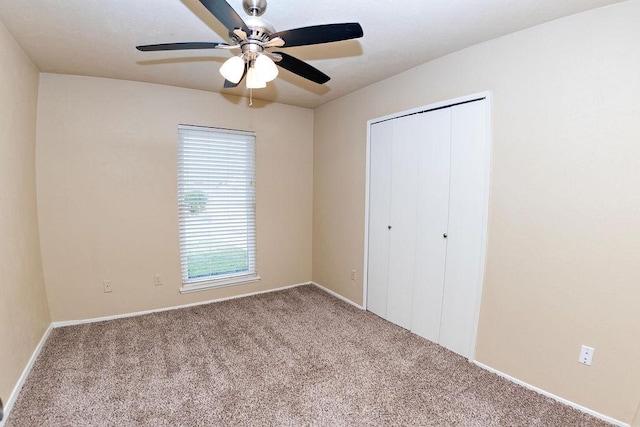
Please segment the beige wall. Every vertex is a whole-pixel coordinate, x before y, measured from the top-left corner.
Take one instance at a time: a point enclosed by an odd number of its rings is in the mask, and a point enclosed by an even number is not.
[[[317,109],[314,116],[314,191],[313,280],[361,304],[364,241],[366,120],[447,99],[488,90],[492,92],[493,145],[487,263],[477,348],[477,360],[526,382],[617,419],[630,423],[640,399],[640,370],[638,366],[640,319],[637,309],[640,296],[638,257],[640,250],[640,25],[640,1],[635,0],[559,20],[458,52],[373,85]],[[592,368],[580,365],[577,361],[581,343],[596,347]],[[349,270],[357,269],[359,281],[350,281]]]
[[[37,145],[38,199],[44,274],[53,321],[91,318],[185,304],[305,282],[311,280],[312,156],[313,114],[311,110],[279,104],[247,106],[247,101],[239,98],[225,98],[219,94],[144,83],[42,73],[40,82]],[[257,203],[258,273],[263,279],[257,283],[182,295],[178,293],[181,283],[178,234],[176,164],[177,125],[182,123],[257,131]],[[102,284],[105,279],[112,280],[113,292],[105,295]],[[165,284],[155,287],[153,273],[160,273]]]
[[[6,403],[30,357],[50,323],[42,272],[36,206],[35,157],[36,110],[38,91],[38,72],[0,22],[0,271],[2,275],[0,282],[0,397]]]

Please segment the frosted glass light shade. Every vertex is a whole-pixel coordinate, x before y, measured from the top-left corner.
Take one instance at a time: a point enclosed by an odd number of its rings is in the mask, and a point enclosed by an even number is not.
[[[247,72],[246,81],[246,87],[249,89],[257,89],[266,87],[266,80],[262,79],[258,71],[254,67],[250,67]]]
[[[278,69],[276,65],[272,59],[265,55],[261,53],[255,61],[255,68],[263,81],[269,82],[275,79],[278,75]]]
[[[244,73],[245,63],[243,59],[239,56],[234,56],[225,61],[219,70],[222,76],[227,80],[235,84],[239,83]]]

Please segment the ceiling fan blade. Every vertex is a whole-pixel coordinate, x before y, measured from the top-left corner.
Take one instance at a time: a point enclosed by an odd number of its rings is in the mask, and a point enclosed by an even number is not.
[[[169,43],[148,45],[136,46],[136,49],[143,51],[159,51],[178,50],[201,49],[211,49],[219,47],[224,47],[229,45],[225,43],[209,42],[182,42],[180,43]]]
[[[277,32],[271,35],[270,39],[277,37],[284,39],[285,43],[284,47],[291,47],[317,44],[340,41],[362,37],[363,33],[362,27],[357,23],[341,23],[339,24],[331,24],[312,26]]]
[[[295,74],[319,84],[323,84],[329,81],[330,77],[314,67],[305,62],[283,52],[273,52],[273,53],[281,56],[281,60],[276,62],[277,65]]]
[[[246,34],[250,34],[251,32],[242,19],[232,7],[224,0],[200,0],[207,10],[231,32],[235,29],[242,29]]]
[[[231,82],[225,79],[224,86],[224,88],[234,88],[238,86],[240,82],[236,83]]]

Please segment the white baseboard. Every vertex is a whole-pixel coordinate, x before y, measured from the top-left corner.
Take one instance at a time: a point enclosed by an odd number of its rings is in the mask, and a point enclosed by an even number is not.
[[[37,345],[32,354],[18,381],[13,390],[4,407],[4,416],[2,421],[0,421],[0,427],[3,427],[8,418],[18,396],[36,360],[43,348],[53,328],[53,324],[50,324]]]
[[[352,305],[364,311],[364,307],[350,300],[334,291],[331,290],[319,284],[314,282],[310,282],[310,284],[315,286],[324,291],[339,299]]]
[[[247,293],[204,301],[176,306],[160,308],[130,313],[121,314],[102,317],[78,320],[53,322],[52,325],[54,328],[99,322],[123,318],[134,317],[153,313],[176,310],[186,308],[241,298],[262,294],[280,291],[310,284],[310,282],[305,282],[303,283],[295,284],[262,291]]]
[[[502,372],[474,360],[470,361],[479,367],[495,374],[517,384],[569,406],[607,422],[620,427],[630,427],[629,424],[625,423],[575,403],[534,386]]]

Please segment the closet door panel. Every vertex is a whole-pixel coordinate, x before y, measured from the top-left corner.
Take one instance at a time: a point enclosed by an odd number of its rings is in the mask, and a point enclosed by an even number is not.
[[[478,292],[481,281],[484,227],[485,197],[485,182],[487,174],[486,147],[486,100],[451,107],[452,126],[449,218],[445,282],[441,323],[440,344],[453,351],[466,357],[471,357]]]
[[[415,333],[434,342],[439,343],[441,313],[444,288],[447,241],[443,236],[447,229],[448,218],[451,123],[451,113],[449,108],[421,114],[420,142],[417,156],[419,164],[417,198],[416,257],[414,275],[414,288],[411,313],[412,313],[411,330]]]
[[[368,266],[367,277],[367,309],[383,318],[387,316],[387,290],[389,259],[389,234],[388,226],[390,221],[391,185],[391,166],[393,131],[393,125],[392,120],[371,125],[370,134],[370,159],[369,204]]]
[[[387,305],[387,320],[407,329],[411,329],[411,312],[415,261],[417,190],[418,165],[419,125],[420,115],[414,115],[393,120],[393,134],[391,196],[391,206],[389,268],[389,273]]]

